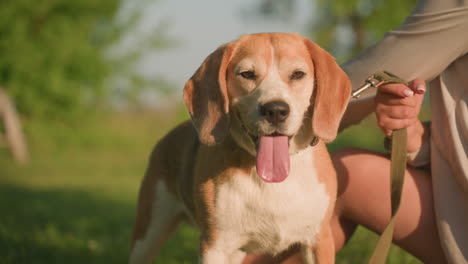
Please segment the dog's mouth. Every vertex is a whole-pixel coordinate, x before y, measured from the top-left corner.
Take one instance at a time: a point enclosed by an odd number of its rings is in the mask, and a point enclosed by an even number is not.
[[[268,135],[256,136],[252,136],[252,139],[256,144],[257,153],[256,158],[256,168],[258,176],[264,181],[270,183],[275,183],[284,181],[288,177],[290,169],[289,140],[292,137],[282,134],[275,133]]]
[[[270,183],[276,183],[284,181],[288,177],[290,169],[289,142],[292,137],[281,133],[275,132],[274,133],[261,135],[256,133],[251,133],[249,129],[241,122],[240,113],[236,112],[237,113],[236,117],[238,118],[242,128],[250,138],[256,149],[256,168],[258,176],[264,181]]]

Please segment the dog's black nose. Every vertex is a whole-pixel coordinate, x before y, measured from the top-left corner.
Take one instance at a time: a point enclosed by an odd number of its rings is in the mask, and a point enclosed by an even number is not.
[[[260,106],[260,112],[263,117],[269,122],[272,124],[276,125],[280,123],[285,121],[289,115],[290,111],[289,105],[286,103],[282,101],[274,101],[266,103]]]

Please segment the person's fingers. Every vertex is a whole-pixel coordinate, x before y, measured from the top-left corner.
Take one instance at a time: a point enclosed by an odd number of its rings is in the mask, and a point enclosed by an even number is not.
[[[426,85],[424,81],[425,80],[419,79],[415,79],[409,83],[409,88],[410,88],[417,94],[424,94],[426,91]]]
[[[377,104],[382,104],[390,106],[407,106],[414,107],[418,105],[417,98],[413,98],[416,96],[401,98],[403,97],[382,93],[378,93],[375,98],[376,105]]]
[[[402,84],[388,84],[380,86],[374,100],[375,102],[375,113],[377,117],[378,125],[385,135],[390,138],[392,131],[396,129],[407,128],[414,125],[419,121],[418,117],[426,89],[425,82],[419,79],[417,79],[410,82],[408,87]]]
[[[391,138],[393,131],[393,130],[381,128],[381,130],[383,133],[385,137],[390,138]]]
[[[402,106],[413,107],[418,113],[420,110],[420,108],[424,98],[424,93],[415,93],[413,96],[409,97],[401,97],[397,95],[394,95],[386,93],[379,91],[374,99],[376,107],[380,105],[389,106]],[[416,83],[415,84],[415,90],[418,85],[420,84]]]
[[[415,79],[409,83],[409,85],[411,88],[415,93],[415,94],[414,98],[417,104],[416,106],[417,108],[418,114],[420,111],[420,109],[423,102],[425,91],[426,93],[426,83],[421,79]]]
[[[378,117],[386,117],[396,119],[411,119],[417,117],[419,113],[419,109],[415,107],[405,106],[389,106],[382,104],[378,104],[375,111]]]
[[[410,97],[414,95],[414,91],[410,88],[406,86],[403,84],[386,84],[378,87],[378,92],[397,96],[402,97],[400,98]]]
[[[382,117],[378,119],[378,125],[384,133],[387,136],[392,134],[388,131],[390,131],[403,128],[406,128],[420,121],[416,118],[404,119],[397,119],[386,117]]]
[[[417,93],[413,96],[414,98],[416,104],[415,107],[416,111],[417,109],[418,114],[419,114],[424,97],[424,93]]]

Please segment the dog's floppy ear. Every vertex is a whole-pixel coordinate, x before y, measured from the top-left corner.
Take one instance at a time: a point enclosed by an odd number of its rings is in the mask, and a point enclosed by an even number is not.
[[[312,114],[312,127],[314,135],[326,142],[330,142],[336,137],[340,121],[344,113],[350,97],[351,87],[350,81],[345,73],[339,66],[331,55],[312,41],[305,39],[305,43],[313,63],[314,69],[315,85],[313,95],[311,98]]]
[[[229,132],[229,102],[226,81],[226,73],[228,64],[233,54],[235,46],[235,41],[221,46],[206,58],[196,72],[185,85],[184,92],[184,101],[199,136],[201,142],[208,145],[213,145],[218,143],[224,139]]]

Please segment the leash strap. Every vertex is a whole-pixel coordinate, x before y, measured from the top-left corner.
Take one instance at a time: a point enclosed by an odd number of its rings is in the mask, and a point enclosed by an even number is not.
[[[380,237],[369,261],[369,264],[385,264],[392,241],[396,214],[400,206],[401,196],[404,179],[404,175],[406,166],[407,138],[407,132],[405,127],[404,129],[393,130],[392,135],[391,162],[390,174],[391,180],[391,218],[389,223]],[[376,88],[383,84],[394,83],[399,83],[407,85],[409,84],[400,78],[390,73],[383,71],[385,72],[379,72],[368,78],[363,86],[352,92],[352,98],[359,98],[361,93],[367,89],[372,87]]]

